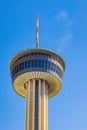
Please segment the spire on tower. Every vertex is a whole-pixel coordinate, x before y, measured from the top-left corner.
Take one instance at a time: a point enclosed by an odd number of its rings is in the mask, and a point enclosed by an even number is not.
[[[37,49],[39,45],[38,32],[38,16],[36,16],[36,47]]]

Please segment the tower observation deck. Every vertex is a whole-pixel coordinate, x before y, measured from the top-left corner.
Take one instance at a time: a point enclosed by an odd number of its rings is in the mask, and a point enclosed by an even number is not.
[[[13,87],[16,92],[23,97],[27,98],[26,99],[26,126],[25,130],[48,130],[48,98],[49,98],[53,96],[59,92],[61,87],[62,78],[65,68],[65,64],[61,56],[58,54],[50,50],[41,48],[38,48],[38,38],[36,37],[37,42],[36,44],[36,48],[35,48],[24,50],[16,54],[11,60],[10,64],[10,68],[12,80]],[[37,32],[36,35],[37,37]]]

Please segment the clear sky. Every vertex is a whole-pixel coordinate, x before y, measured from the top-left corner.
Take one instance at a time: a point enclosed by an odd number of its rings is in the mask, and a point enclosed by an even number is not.
[[[25,130],[25,99],[16,94],[13,89],[11,79],[9,68],[9,64],[10,60],[14,54],[23,49],[35,47],[35,16],[38,15],[39,17],[39,35],[40,47],[44,48],[48,48],[55,51],[61,55],[65,61],[66,67],[63,79],[62,86],[60,93],[53,97],[49,99],[49,130],[87,130],[87,0],[36,0],[38,1],[32,0],[1,0],[0,3],[0,130]]]

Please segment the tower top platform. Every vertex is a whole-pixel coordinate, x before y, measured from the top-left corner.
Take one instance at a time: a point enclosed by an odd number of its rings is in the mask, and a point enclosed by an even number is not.
[[[38,48],[31,48],[33,49],[29,49],[18,52],[12,59],[10,63],[10,67],[12,79],[12,83],[15,91],[20,95],[24,97],[26,97],[26,87],[25,89],[24,85],[27,81],[35,79],[38,80],[44,80],[48,83],[49,87],[48,92],[48,97],[50,97],[54,95],[59,92],[59,91],[61,87],[61,82],[64,70],[65,70],[65,64],[63,60],[60,55],[59,55],[55,52],[48,49]]]
[[[49,55],[55,59],[61,62],[59,63],[61,64],[63,68],[63,72],[65,69],[65,65],[64,61],[60,55],[61,54],[59,54],[56,52],[49,49],[43,48],[28,48],[30,49],[22,50],[20,51],[13,56],[10,62],[10,69],[11,67],[14,63],[15,62],[20,58],[22,58],[24,55],[24,58],[27,54],[36,53],[36,54],[40,52],[40,53],[44,53],[45,55],[45,53]]]

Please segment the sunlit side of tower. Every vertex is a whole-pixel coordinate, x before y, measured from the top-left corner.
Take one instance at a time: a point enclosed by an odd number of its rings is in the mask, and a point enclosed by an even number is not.
[[[20,95],[26,98],[26,126],[25,130],[48,130],[48,98],[53,96],[58,93],[61,87],[61,85],[63,73],[65,69],[65,65],[63,60],[60,55],[50,50],[41,48],[38,48],[38,43],[39,45],[38,38],[38,17],[36,17],[36,48],[28,49],[20,52],[15,55],[12,59],[10,63],[10,68],[12,80],[13,87],[16,92]]]

